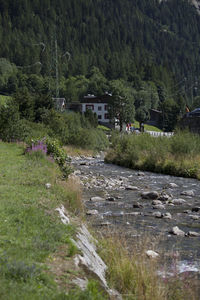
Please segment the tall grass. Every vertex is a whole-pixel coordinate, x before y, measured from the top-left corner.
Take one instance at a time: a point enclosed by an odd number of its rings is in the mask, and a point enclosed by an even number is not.
[[[156,172],[163,173],[171,175],[196,178],[200,179],[200,136],[187,132],[177,132],[172,138],[162,137],[153,137],[147,134],[135,135],[116,135],[112,137],[112,147],[105,157],[106,162],[110,162],[131,168]]]
[[[101,255],[107,264],[108,265],[107,278],[112,288],[116,288],[122,295],[123,299],[136,300],[198,300],[198,290],[197,286],[195,287],[194,279],[188,278],[182,278],[175,273],[171,278],[165,279],[158,276],[159,265],[164,266],[164,262],[158,259],[149,259],[145,253],[149,246],[152,248],[152,238],[145,237],[130,247],[123,236],[113,234],[109,237],[101,239],[101,245],[99,250]]]

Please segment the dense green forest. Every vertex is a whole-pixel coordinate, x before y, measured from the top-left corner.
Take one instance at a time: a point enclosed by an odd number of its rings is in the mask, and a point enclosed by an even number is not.
[[[171,129],[169,124],[177,120],[184,111],[185,104],[192,108],[200,104],[200,57],[199,53],[200,39],[200,18],[195,7],[188,0],[170,0],[166,1],[152,0],[60,0],[56,1],[52,0],[35,1],[25,0],[0,0],[0,93],[10,95],[22,88],[27,88],[30,94],[39,93],[65,97],[68,102],[77,101],[86,93],[100,94],[107,91],[113,92],[111,87],[116,86],[118,79],[132,96],[137,115],[151,108],[157,108],[165,111],[166,128]]]

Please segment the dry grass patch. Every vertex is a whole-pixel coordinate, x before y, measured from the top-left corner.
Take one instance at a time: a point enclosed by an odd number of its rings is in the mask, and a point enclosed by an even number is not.
[[[71,146],[65,146],[62,148],[64,148],[68,155],[73,156],[71,157],[76,156],[85,156],[87,157],[95,155],[96,152],[93,150],[78,148]]]

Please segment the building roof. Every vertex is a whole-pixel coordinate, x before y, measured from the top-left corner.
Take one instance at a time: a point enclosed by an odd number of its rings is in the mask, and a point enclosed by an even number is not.
[[[89,95],[85,96],[84,97],[81,101],[81,103],[109,103],[112,97],[112,95],[107,93],[108,94],[105,94],[101,96],[97,96],[88,94]]]

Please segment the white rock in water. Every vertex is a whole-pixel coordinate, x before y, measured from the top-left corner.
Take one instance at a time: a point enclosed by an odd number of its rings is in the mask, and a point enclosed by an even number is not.
[[[185,203],[187,201],[181,198],[176,198],[178,199],[173,199],[171,203],[175,205],[180,205]]]
[[[151,250],[147,250],[146,253],[146,255],[150,258],[155,258],[159,257],[159,254],[156,252]]]
[[[85,213],[88,215],[97,215],[98,214],[98,210],[89,210]]]
[[[183,195],[191,197],[195,196],[194,191],[192,190],[187,190],[189,191],[185,191],[181,192],[181,195]]]
[[[153,216],[157,218],[162,218],[162,213],[158,211],[154,213],[153,212]]]
[[[193,237],[199,237],[200,235],[200,233],[192,231],[189,231],[187,234],[188,236]]]
[[[131,190],[135,191],[139,190],[139,188],[135,186],[129,185],[124,188],[127,190]]]
[[[51,188],[51,183],[46,183],[45,186],[48,190],[49,189]]]
[[[178,236],[185,236],[185,232],[179,229],[178,226],[175,226],[175,228],[174,226],[170,232],[171,233]]]
[[[170,188],[174,188],[178,187],[178,185],[174,183],[169,183],[168,186]]]
[[[166,219],[172,219],[172,215],[168,212],[167,212],[163,214],[163,218]]]
[[[152,203],[152,205],[162,205],[162,202],[159,200],[153,200]]]
[[[95,196],[97,197],[92,197],[91,196],[90,201],[104,201],[105,199],[101,197]]]
[[[161,204],[157,204],[159,205],[155,205],[154,204],[153,209],[165,209],[165,206]]]
[[[199,220],[200,218],[200,216],[196,215],[189,215],[189,217],[190,217],[194,220]]]

